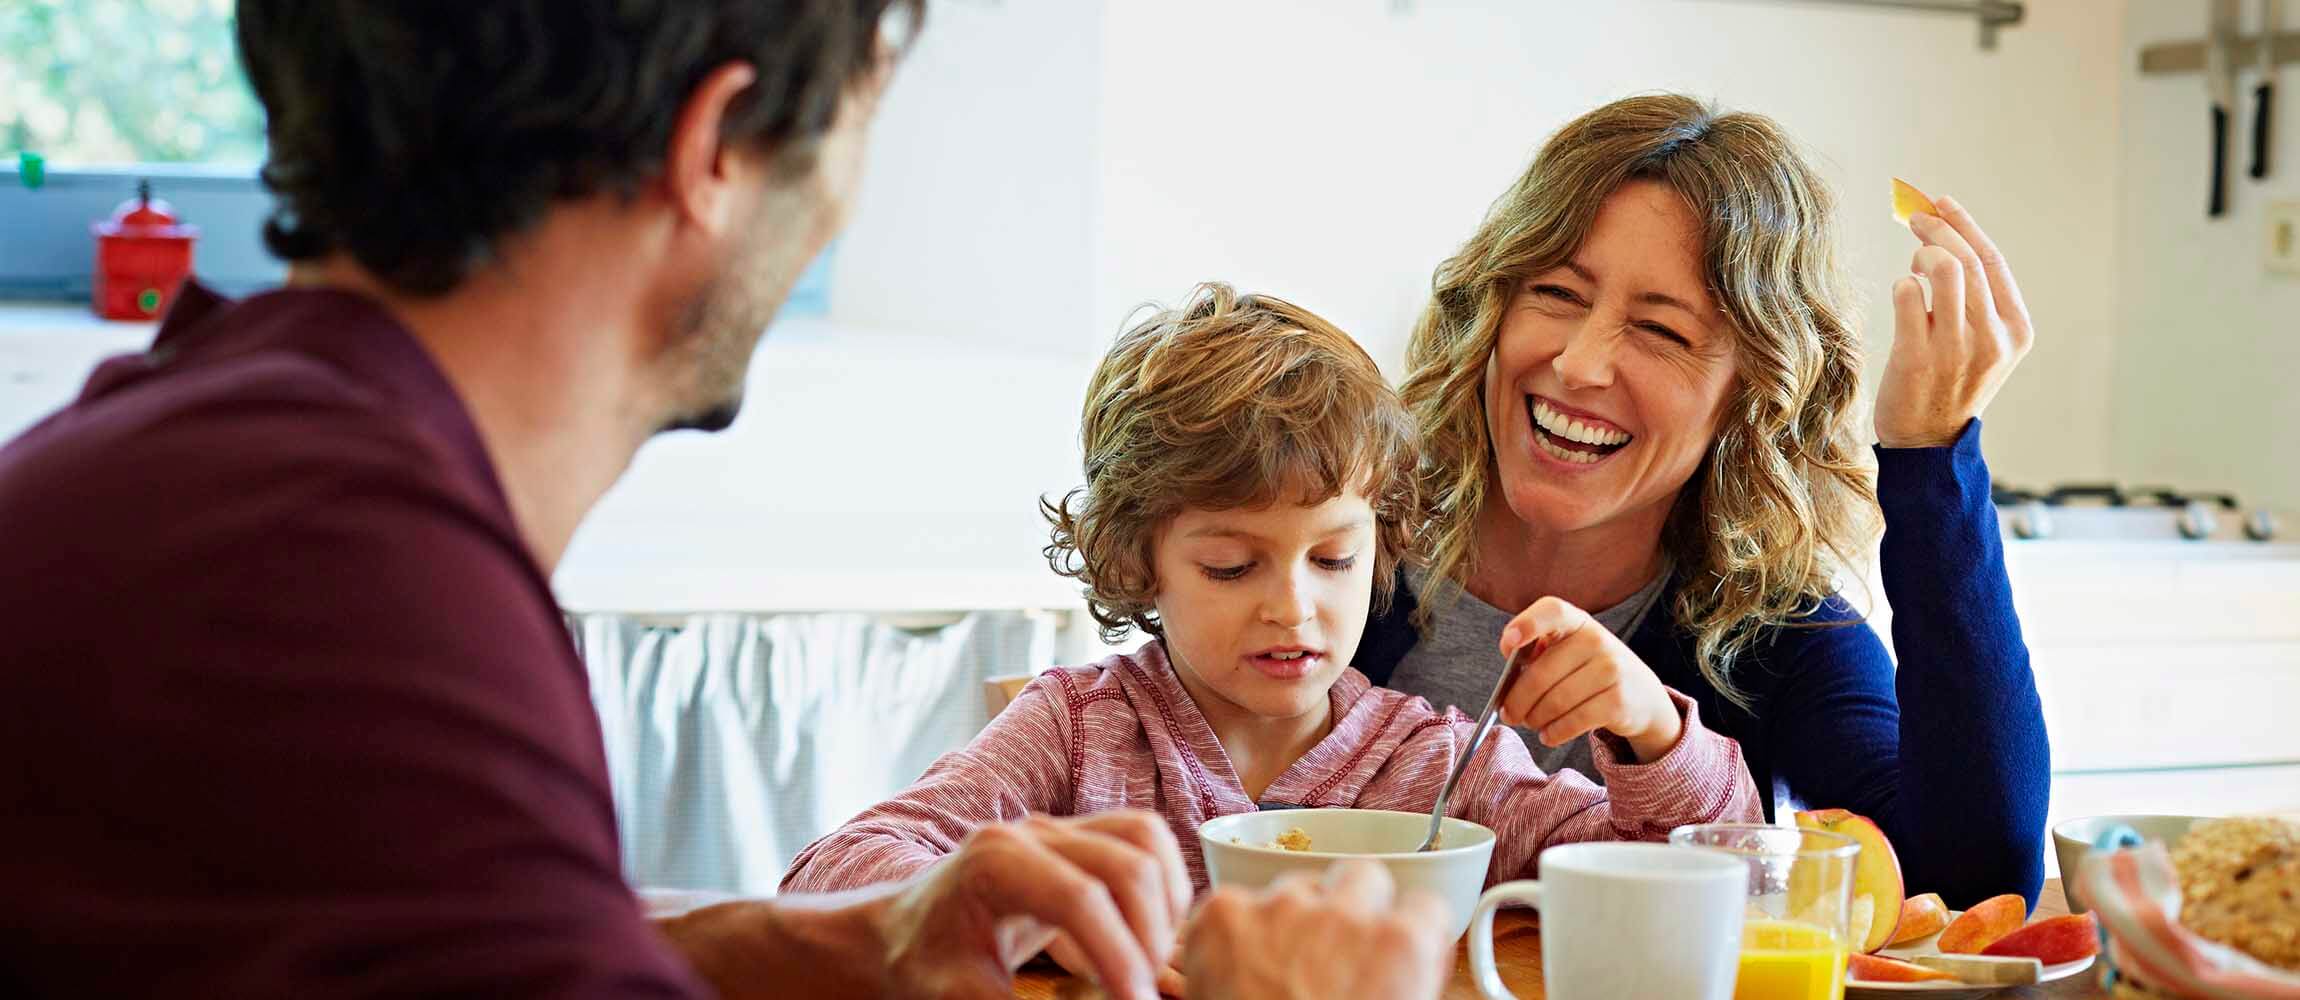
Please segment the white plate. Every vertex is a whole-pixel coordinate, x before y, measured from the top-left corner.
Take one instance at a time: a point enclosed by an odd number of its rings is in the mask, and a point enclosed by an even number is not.
[[[2015,987],[2001,986],[1984,986],[1944,981],[1896,983],[1848,980],[1845,995],[1848,1000],[1891,1000],[1912,995],[1921,995],[1928,1000],[1964,1000],[1983,997]],[[1940,954],[1936,934],[1913,942],[1884,949],[1879,954],[1884,957],[1906,960],[1925,954]],[[2044,965],[2038,983],[2049,983],[2079,974],[2094,965],[2095,956],[2072,962]],[[1962,911],[1950,911],[1951,921],[1961,915]]]

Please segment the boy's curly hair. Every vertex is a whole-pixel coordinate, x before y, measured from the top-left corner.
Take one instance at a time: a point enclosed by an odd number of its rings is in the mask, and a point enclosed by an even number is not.
[[[1089,384],[1080,428],[1086,484],[1040,506],[1053,531],[1044,553],[1055,572],[1078,579],[1106,641],[1117,642],[1134,628],[1160,636],[1152,545],[1170,517],[1186,508],[1215,509],[1259,508],[1282,502],[1317,505],[1354,488],[1367,498],[1377,518],[1373,595],[1377,610],[1388,601],[1397,564],[1408,553],[1417,457],[1411,420],[1371,357],[1345,333],[1308,311],[1275,297],[1240,294],[1224,283],[1200,284],[1183,308],[1158,311],[1122,333]]]

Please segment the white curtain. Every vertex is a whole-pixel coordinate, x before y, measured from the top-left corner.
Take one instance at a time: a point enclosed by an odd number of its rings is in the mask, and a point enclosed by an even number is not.
[[[771,895],[792,858],[810,841],[917,778],[936,756],[963,745],[988,721],[983,682],[989,677],[1036,672],[1053,664],[1056,622],[1049,616],[1023,612],[978,612],[932,629],[899,628],[860,614],[696,615],[670,626],[607,613],[570,616],[605,739],[627,878],[640,888]]]

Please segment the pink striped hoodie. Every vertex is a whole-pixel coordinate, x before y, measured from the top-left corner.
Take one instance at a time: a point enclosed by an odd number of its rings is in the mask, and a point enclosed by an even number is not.
[[[834,891],[909,877],[953,851],[971,830],[986,823],[1019,820],[1031,813],[1079,815],[1124,808],[1156,811],[1172,826],[1198,893],[1208,884],[1195,829],[1210,818],[1255,810],[1209,724],[1171,670],[1159,641],[1090,666],[1056,669],[1038,677],[965,748],[938,759],[916,784],[807,847],[795,860],[780,886],[784,892]],[[1493,828],[1497,837],[1488,883],[1532,875],[1539,851],[1554,844],[1594,840],[1661,840],[1678,824],[1760,819],[1759,799],[1736,742],[1701,726],[1693,701],[1671,691],[1683,717],[1683,735],[1669,753],[1648,764],[1627,763],[1607,739],[1597,739],[1593,754],[1607,784],[1601,788],[1574,771],[1549,776],[1539,769],[1516,732],[1500,725],[1489,735],[1450,804],[1451,815]],[[1363,674],[1348,668],[1331,688],[1332,731],[1264,790],[1263,803],[1428,812],[1475,723],[1452,709],[1440,715],[1423,698],[1373,686]]]

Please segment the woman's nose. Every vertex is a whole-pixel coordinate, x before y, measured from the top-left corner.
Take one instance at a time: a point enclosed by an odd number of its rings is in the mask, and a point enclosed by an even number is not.
[[[1552,367],[1567,389],[1608,387],[1613,381],[1615,366],[1612,356],[1619,339],[1612,330],[1613,323],[1592,313],[1589,322],[1576,329],[1570,336],[1563,350],[1552,359]]]

